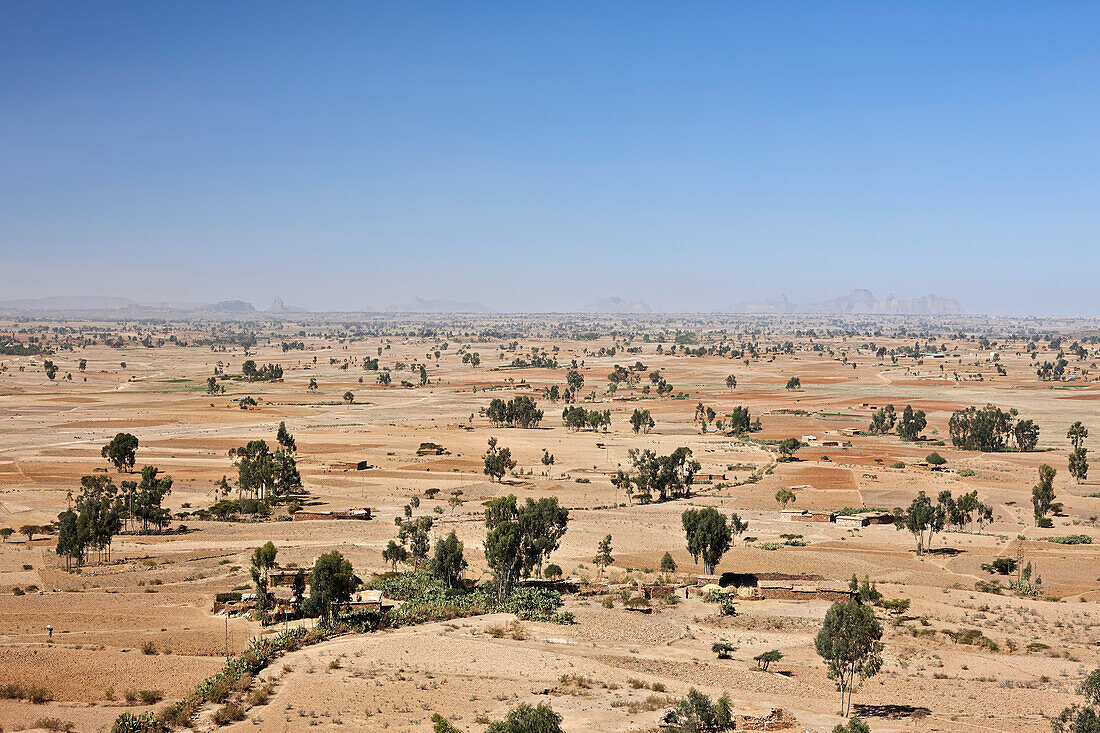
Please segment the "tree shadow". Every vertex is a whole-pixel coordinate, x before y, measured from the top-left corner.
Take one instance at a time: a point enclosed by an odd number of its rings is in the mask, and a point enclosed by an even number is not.
[[[930,555],[954,557],[965,552],[966,551],[956,548],[945,547],[941,548],[937,548],[926,550],[924,553]]]
[[[931,713],[930,709],[925,707],[899,704],[870,705],[866,704],[853,704],[854,713],[862,717],[876,717],[892,719],[901,719],[911,717],[923,718]]]

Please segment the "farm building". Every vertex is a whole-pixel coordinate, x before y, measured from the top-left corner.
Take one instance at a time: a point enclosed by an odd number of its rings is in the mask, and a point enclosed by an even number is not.
[[[807,522],[815,523],[822,522],[832,522],[836,519],[834,512],[801,510],[795,509],[786,509],[781,511],[781,517],[784,521]]]
[[[304,509],[294,514],[293,517],[295,521],[304,520],[369,520],[372,518],[371,509],[368,507],[352,508],[345,510],[333,510],[327,511]]]
[[[829,580],[817,575],[796,575],[780,573],[746,573],[727,572],[719,576],[697,576],[697,582],[709,585],[716,585],[732,595],[745,600],[763,600],[768,599],[791,600],[847,600],[852,596],[847,582]]]
[[[887,512],[866,512],[864,513],[837,516],[835,521],[838,526],[849,527],[862,527],[874,524],[889,524],[893,522],[893,516]]]

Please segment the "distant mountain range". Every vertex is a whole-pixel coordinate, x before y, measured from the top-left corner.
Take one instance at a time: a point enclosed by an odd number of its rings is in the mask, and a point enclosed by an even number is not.
[[[85,317],[145,319],[150,318],[196,318],[237,319],[285,317],[312,312],[286,305],[280,297],[275,297],[267,310],[260,311],[247,301],[231,300],[208,304],[180,302],[141,303],[126,298],[105,296],[54,296],[41,298],[0,301],[0,313],[8,316],[37,315],[57,317],[67,315]],[[890,295],[883,299],[876,299],[871,291],[858,288],[848,295],[819,302],[795,303],[782,296],[776,299],[745,301],[714,312],[746,314],[887,315],[960,315],[964,312],[957,300],[933,295],[904,299]],[[487,314],[493,312],[482,303],[416,297],[407,303],[389,305],[383,312],[406,314]],[[583,306],[581,313],[616,315],[648,315],[660,312],[643,301],[606,297]],[[359,312],[378,312],[364,307]]]
[[[848,295],[822,301],[800,304],[790,302],[784,294],[777,299],[740,302],[722,312],[753,314],[810,314],[833,315],[960,315],[965,313],[957,300],[933,295],[903,299],[891,294],[884,299],[876,299],[870,290],[856,289]]]
[[[425,299],[416,296],[411,302],[403,304],[396,304],[385,307],[385,312],[400,313],[433,313],[438,314],[455,313],[483,314],[492,312],[486,306],[479,302],[462,302],[445,299]]]
[[[600,299],[583,307],[582,312],[601,314],[650,314],[655,311],[646,303],[642,301],[628,301],[616,296]]]

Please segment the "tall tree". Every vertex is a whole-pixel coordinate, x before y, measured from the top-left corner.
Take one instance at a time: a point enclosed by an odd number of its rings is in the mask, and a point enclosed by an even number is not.
[[[496,437],[491,437],[488,442],[488,449],[483,457],[484,465],[484,474],[490,477],[490,481],[501,481],[505,474],[515,468],[516,462],[512,459],[510,449],[506,447],[499,447]]]
[[[132,470],[136,462],[136,455],[139,445],[138,439],[130,433],[121,433],[116,434],[108,444],[102,447],[101,454],[106,459],[120,472],[124,471],[128,472]]]
[[[592,562],[599,567],[602,572],[606,567],[614,562],[612,554],[612,537],[609,533],[599,542],[596,556]]]
[[[315,563],[309,577],[310,599],[323,624],[327,626],[334,620],[336,608],[349,600],[355,588],[356,582],[352,565],[339,551],[334,550],[320,556]]]
[[[1034,518],[1037,526],[1047,526],[1049,521],[1046,516],[1050,512],[1060,510],[1060,505],[1055,503],[1056,496],[1053,485],[1053,481],[1057,471],[1048,464],[1041,464],[1039,468],[1039,483],[1032,488],[1032,498]]]
[[[732,544],[732,530],[725,517],[712,507],[700,509],[688,509],[682,513],[682,524],[686,535],[687,549],[697,563],[702,559],[705,574],[712,574],[721,558]]]
[[[429,568],[432,575],[443,583],[449,588],[456,588],[461,581],[461,575],[468,565],[463,555],[463,543],[457,539],[456,533],[452,530],[446,538],[438,541]]]
[[[827,612],[822,628],[815,640],[815,648],[826,664],[829,677],[835,681],[841,694],[841,714],[846,718],[850,711],[852,693],[857,685],[856,678],[866,679],[878,673],[882,665],[882,629],[872,609],[855,599],[834,603]]]

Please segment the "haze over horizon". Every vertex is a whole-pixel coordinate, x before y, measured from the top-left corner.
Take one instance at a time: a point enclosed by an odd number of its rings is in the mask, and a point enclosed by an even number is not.
[[[308,310],[363,310],[425,298],[481,303],[495,311],[563,311],[615,295],[666,312],[719,310],[742,301],[787,297],[800,303],[836,298],[858,288],[906,299],[932,294],[957,299],[968,313],[1096,316],[1100,311],[1100,126],[1099,8],[1088,4],[943,6],[791,3],[782,5],[558,3],[549,6],[343,3],[307,8],[293,4],[0,3],[0,13],[0,301],[61,295],[117,296],[141,302],[245,300],[265,309],[274,297]]]

